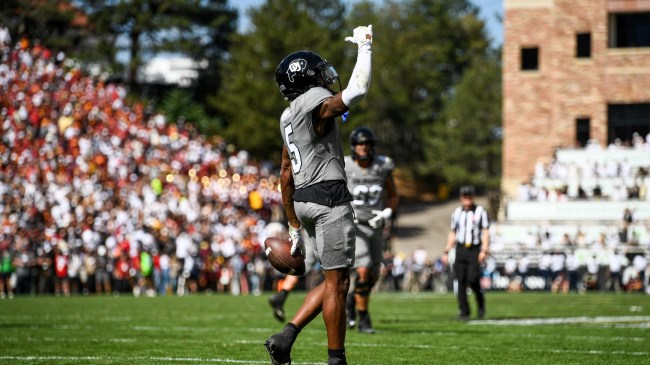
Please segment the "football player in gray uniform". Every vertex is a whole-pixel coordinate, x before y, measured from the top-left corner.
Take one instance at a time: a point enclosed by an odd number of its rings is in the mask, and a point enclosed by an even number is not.
[[[358,127],[350,135],[351,155],[345,157],[345,168],[348,181],[348,187],[353,196],[352,204],[356,219],[355,263],[352,275],[352,281],[346,303],[346,308],[348,319],[348,327],[354,328],[359,314],[358,332],[371,334],[374,332],[368,310],[371,291],[378,279],[386,243],[384,231],[385,224],[392,217],[398,206],[399,198],[392,174],[394,167],[394,162],[390,157],[375,154],[376,137],[373,131],[367,127]]]
[[[338,81],[338,75],[330,63],[314,52],[300,51],[291,54],[281,61],[276,70],[275,80],[281,92],[289,103],[280,119],[280,130],[284,142],[280,175],[283,204],[289,227],[292,254],[305,249],[303,238],[299,231],[304,227],[310,246],[324,271],[324,281],[309,292],[299,310],[280,332],[269,337],[264,344],[274,365],[291,363],[291,349],[300,331],[322,312],[327,334],[328,352],[328,365],[347,364],[345,353],[346,320],[345,302],[350,280],[350,271],[354,263],[355,227],[351,203],[352,197],[347,187],[342,142],[336,118],[341,116],[366,96],[370,85],[371,71],[372,26],[361,26],[354,29],[353,35],[344,39],[358,46],[357,59],[349,83],[343,91],[334,93],[329,87]]]

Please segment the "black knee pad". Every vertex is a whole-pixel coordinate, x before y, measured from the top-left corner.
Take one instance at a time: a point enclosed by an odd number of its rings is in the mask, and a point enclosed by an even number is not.
[[[359,294],[363,297],[367,297],[370,293],[371,287],[372,289],[371,282],[369,281],[365,281],[363,282],[359,281],[355,281],[355,294]]]

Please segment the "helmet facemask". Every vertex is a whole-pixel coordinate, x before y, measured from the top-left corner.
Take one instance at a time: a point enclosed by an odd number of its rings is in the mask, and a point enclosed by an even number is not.
[[[339,92],[341,89],[341,85],[340,81],[339,76],[334,67],[327,62],[315,69],[307,70],[307,75],[314,76],[316,77],[320,86],[327,89],[335,94],[336,91],[332,90],[331,86],[338,81],[339,85]]]

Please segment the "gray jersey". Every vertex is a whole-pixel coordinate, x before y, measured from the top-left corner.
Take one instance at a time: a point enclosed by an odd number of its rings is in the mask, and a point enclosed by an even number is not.
[[[394,168],[394,162],[391,158],[381,155],[376,155],[368,168],[364,169],[359,166],[350,156],[345,156],[345,169],[348,180],[348,188],[352,194],[353,198],[352,204],[356,217],[360,222],[365,223],[375,216],[371,210],[384,210],[384,198],[387,178],[392,172]]]
[[[292,101],[282,114],[280,125],[281,133],[291,159],[295,188],[300,189],[324,181],[340,180],[346,181],[344,168],[343,151],[337,122],[331,123],[331,127],[323,137],[318,137],[313,128],[313,110],[325,100],[333,95],[326,88],[316,87],[309,90]]]

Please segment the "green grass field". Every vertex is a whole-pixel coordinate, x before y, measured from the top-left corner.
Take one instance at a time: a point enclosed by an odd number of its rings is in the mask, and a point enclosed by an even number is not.
[[[455,318],[455,298],[450,294],[375,293],[372,302],[373,323],[378,331],[375,335],[362,335],[353,330],[348,331],[346,347],[349,364],[650,364],[650,296],[638,294],[618,294],[557,295],[546,293],[511,294],[487,292],[488,316],[482,321],[458,322]],[[0,300],[0,364],[270,364],[263,346],[264,340],[283,326],[271,316],[266,295],[239,297],[219,295],[199,295],[184,297],[135,298],[130,296],[112,297],[25,297]],[[299,335],[292,353],[293,364],[326,364],[326,339],[322,316],[318,318]],[[291,313],[297,309],[305,293],[293,293],[286,308]]]

